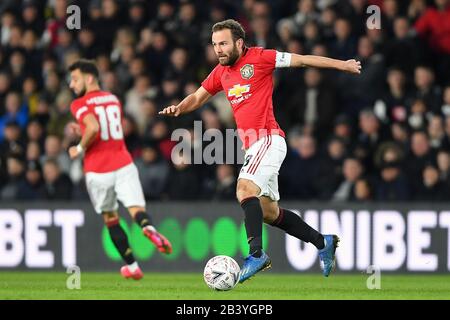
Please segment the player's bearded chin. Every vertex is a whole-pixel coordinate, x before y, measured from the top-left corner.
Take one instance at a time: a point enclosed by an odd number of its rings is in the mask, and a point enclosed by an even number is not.
[[[230,66],[234,64],[237,60],[239,57],[239,52],[236,45],[234,45],[233,48],[232,52],[229,54],[228,59],[226,62],[221,63],[219,58],[219,63],[222,65],[226,66]]]
[[[84,85],[81,90],[77,93],[76,93],[78,97],[81,97],[85,95],[86,91],[86,86]]]

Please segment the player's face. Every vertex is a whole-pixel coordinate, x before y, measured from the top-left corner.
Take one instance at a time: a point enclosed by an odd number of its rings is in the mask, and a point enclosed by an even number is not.
[[[70,87],[78,97],[80,97],[84,95],[86,91],[86,87],[85,78],[79,69],[77,69],[71,72],[71,79],[69,87]]]
[[[240,55],[237,43],[238,42],[243,40],[240,39],[234,43],[230,29],[225,29],[212,33],[212,42],[216,56],[217,56],[220,64],[224,66],[228,66],[232,65],[236,62]]]

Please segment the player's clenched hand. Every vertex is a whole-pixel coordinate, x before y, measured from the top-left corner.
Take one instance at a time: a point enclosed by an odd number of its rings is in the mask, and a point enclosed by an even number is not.
[[[344,62],[343,67],[343,71],[344,71],[355,74],[360,74],[361,72],[361,62],[354,59],[349,60],[345,61]]]
[[[69,153],[69,155],[72,160],[77,158],[79,155],[80,154],[76,146],[71,146],[73,147],[70,147],[68,151]]]
[[[161,112],[160,110],[159,114],[170,116],[173,116],[178,117],[176,116],[180,115],[181,111],[179,107],[174,105],[171,105],[171,106],[164,108]]]

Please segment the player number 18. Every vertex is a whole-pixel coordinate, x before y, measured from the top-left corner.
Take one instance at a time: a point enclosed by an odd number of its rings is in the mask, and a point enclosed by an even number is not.
[[[123,139],[123,132],[121,124],[120,110],[117,105],[109,105],[105,107],[103,106],[98,106],[94,109],[96,114],[98,115],[100,126],[101,131],[100,136],[102,140],[106,141],[110,139],[117,140]]]

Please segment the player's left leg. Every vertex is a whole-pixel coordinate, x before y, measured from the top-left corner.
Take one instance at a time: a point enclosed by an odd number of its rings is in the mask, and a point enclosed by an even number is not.
[[[121,273],[123,277],[127,278],[133,278],[134,280],[138,280],[142,278],[143,274],[136,261],[132,253],[127,236],[125,232],[119,223],[119,214],[115,211],[110,212],[106,211],[102,213],[104,222],[107,227],[112,241],[122,258],[127,264],[121,268]]]
[[[279,199],[277,181],[270,181],[268,185],[269,195],[271,196],[260,196],[261,207],[263,208],[264,222],[281,229],[287,233],[301,240],[315,245],[319,252],[319,256],[323,271],[323,275],[327,277],[335,267],[335,251],[338,246],[339,238],[335,235],[323,235],[309,225],[298,215],[292,211],[279,207],[277,199]]]
[[[134,163],[132,163],[120,169],[116,173],[116,179],[115,190],[118,199],[127,209],[134,221],[141,227],[144,234],[157,248],[161,253],[170,254],[172,251],[172,247],[169,241],[163,235],[158,232],[154,226],[150,215],[146,211],[145,206],[146,204],[141,184],[139,178],[138,171]]]
[[[313,244],[316,248],[320,250],[324,248],[324,239],[323,235],[309,225],[299,216],[295,213],[287,209],[280,208],[277,201],[274,200],[267,196],[263,196],[259,198],[263,209],[264,221],[266,223],[283,230],[287,233],[305,242]]]

